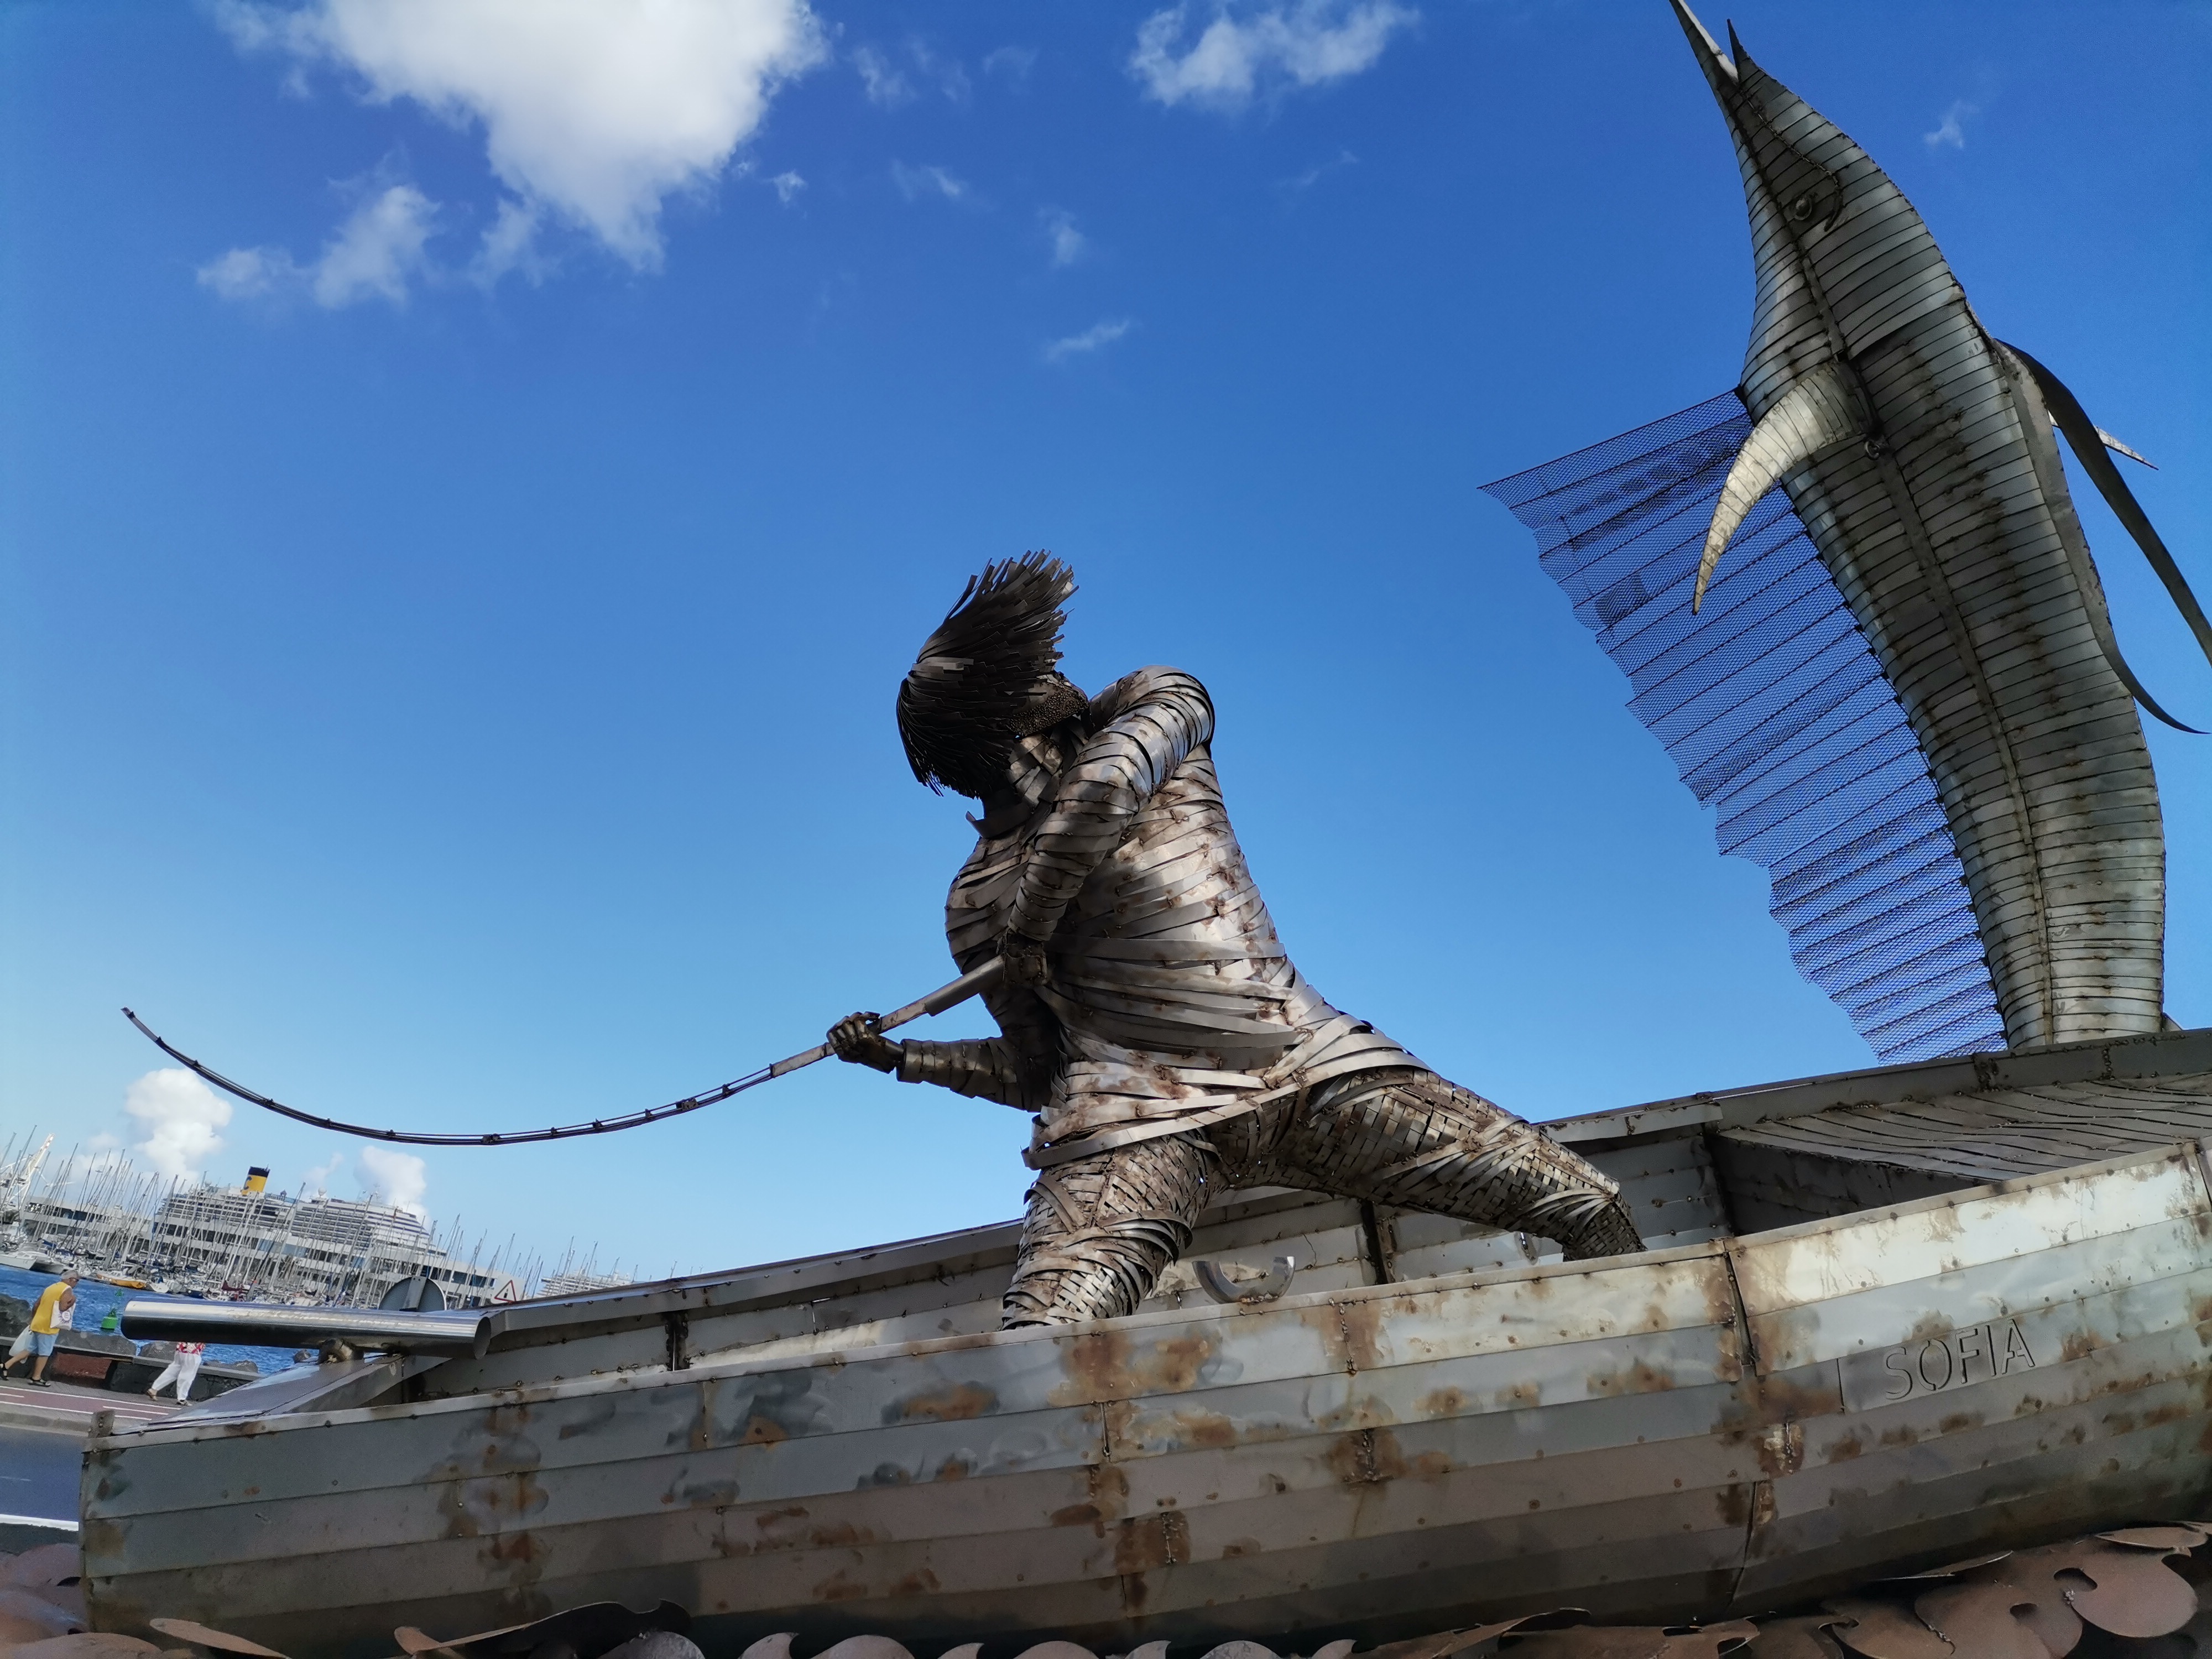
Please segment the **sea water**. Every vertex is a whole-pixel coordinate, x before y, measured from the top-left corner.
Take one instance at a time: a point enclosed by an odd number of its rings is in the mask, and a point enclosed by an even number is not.
[[[76,1286],[77,1298],[70,1328],[77,1334],[98,1334],[103,1319],[112,1310],[119,1312],[123,1302],[133,1298],[190,1303],[190,1298],[154,1297],[149,1292],[128,1291],[84,1278]],[[210,1342],[204,1353],[204,1362],[234,1364],[251,1362],[265,1376],[293,1365],[295,1351]],[[0,1267],[0,1293],[34,1305],[47,1285],[54,1282],[54,1276]]]

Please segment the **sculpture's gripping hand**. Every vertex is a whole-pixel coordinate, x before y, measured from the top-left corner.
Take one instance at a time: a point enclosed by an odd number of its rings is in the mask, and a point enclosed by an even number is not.
[[[1044,943],[1011,930],[1001,937],[999,955],[1004,964],[1004,976],[1006,983],[1034,988],[1043,984],[1048,975]]]
[[[880,1015],[873,1012],[854,1012],[829,1029],[826,1039],[832,1051],[841,1060],[865,1065],[886,1073],[896,1073],[901,1066],[904,1044],[884,1037],[880,1032]]]

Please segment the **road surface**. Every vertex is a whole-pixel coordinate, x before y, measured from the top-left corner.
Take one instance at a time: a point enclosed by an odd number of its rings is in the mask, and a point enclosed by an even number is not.
[[[0,1427],[0,1514],[76,1520],[79,1475],[84,1444],[82,1434]]]

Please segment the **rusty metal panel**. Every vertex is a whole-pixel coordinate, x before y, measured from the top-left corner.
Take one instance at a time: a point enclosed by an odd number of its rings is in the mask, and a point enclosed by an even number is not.
[[[1454,1218],[1415,1212],[1394,1212],[1382,1224],[1388,1229],[1393,1279],[1401,1283],[1457,1273],[1489,1271],[1532,1263],[1539,1253],[1533,1240],[1522,1234],[1485,1228]]]
[[[1811,1224],[1737,1242],[1731,1249],[1761,1370],[1778,1370],[1903,1341],[1918,1328],[1937,1332],[2033,1305],[2191,1267],[2206,1255],[2206,1198],[2202,1179],[2187,1152],[2177,1151],[1930,1199],[1838,1222]]]
[[[1759,1370],[1770,1375],[1765,1414],[1779,1455],[1754,1508],[1747,1565],[1735,1604],[1746,1609],[1840,1588],[1875,1568],[2031,1541],[2124,1513],[2160,1519],[2189,1512],[2212,1473],[2206,1380],[2212,1355],[2212,1216],[2193,1149],[2174,1149],[1744,1240],[1731,1246]]]
[[[994,1334],[828,1358],[581,1379],[481,1398],[267,1419],[246,1433],[167,1428],[104,1443],[86,1489],[89,1571],[111,1623],[157,1609],[298,1644],[329,1644],[364,1620],[478,1625],[589,1595],[665,1595],[729,1619],[828,1630],[862,1618],[904,1628],[1179,1627],[1259,1633],[1334,1607],[1347,1583],[1377,1606],[1470,1595],[1466,1570],[1539,1555],[1549,1565],[1515,1579],[1526,1594],[1604,1552],[1651,1547],[1648,1569],[1623,1577],[1621,1595],[1704,1606],[1741,1549],[1747,1491],[1725,1257],[1707,1248],[1596,1267],[1553,1267],[1194,1313],[1161,1312],[1063,1333]]]

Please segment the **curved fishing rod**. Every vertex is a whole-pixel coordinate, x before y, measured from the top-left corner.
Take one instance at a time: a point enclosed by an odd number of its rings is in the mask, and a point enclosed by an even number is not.
[[[239,1099],[313,1127],[375,1140],[430,1146],[508,1146],[617,1132],[669,1119],[725,1101],[739,1093],[815,1063],[832,1052],[827,1042],[787,1057],[703,1092],[661,1106],[584,1123],[509,1133],[439,1133],[374,1127],[346,1123],[290,1107],[232,1080],[172,1046],[127,1007],[121,1011],[135,1027],[161,1050],[210,1084]],[[996,957],[925,996],[881,1018],[877,1029],[889,1030],[924,1016],[937,1014],[971,998],[997,981],[1003,967]]]

